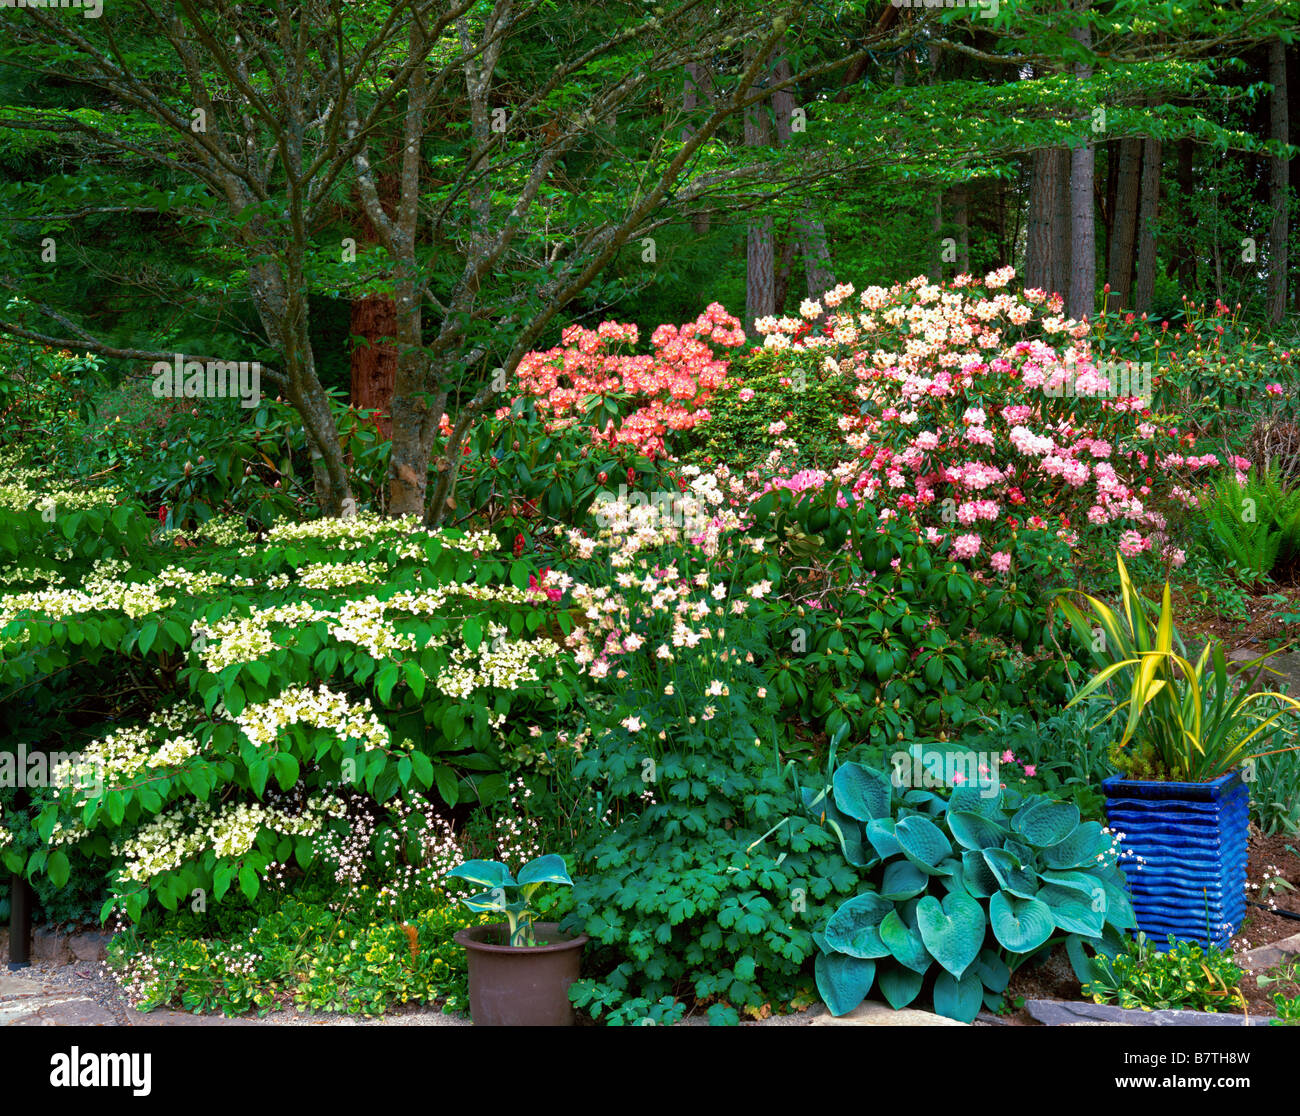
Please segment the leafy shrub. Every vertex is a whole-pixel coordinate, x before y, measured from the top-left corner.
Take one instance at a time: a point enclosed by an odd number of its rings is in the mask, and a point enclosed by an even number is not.
[[[948,797],[924,787],[910,764],[895,769],[892,777],[850,761],[836,768],[830,786],[805,791],[805,806],[835,834],[845,857],[861,875],[864,888],[837,909],[818,933],[817,986],[830,1011],[838,1016],[854,1009],[874,986],[896,1010],[916,1001],[933,973],[930,991],[936,1012],[969,1023],[984,1004],[995,1009],[1014,969],[1063,940],[1077,971],[1087,960],[1082,946],[1114,951],[1119,931],[1136,925],[1112,836],[1095,821],[1082,822],[1077,807],[1045,796],[1025,796],[990,779],[977,787],[973,779],[955,787]]]
[[[1083,989],[1097,1003],[1116,1003],[1121,1007],[1148,1010],[1180,1009],[1216,1012],[1246,1006],[1239,986],[1243,973],[1227,953],[1214,946],[1207,948],[1195,943],[1176,941],[1170,934],[1168,951],[1160,951],[1153,947],[1145,934],[1139,933],[1126,949],[1111,956],[1099,956],[1091,960],[1095,974]]]
[[[468,1009],[467,967],[463,948],[453,940],[456,931],[487,921],[461,909],[445,897],[429,896],[427,906],[404,919],[386,918],[381,895],[363,884],[343,911],[326,896],[290,896],[213,937],[210,921],[173,915],[144,931],[134,930],[115,935],[109,947],[110,964],[127,993],[142,1012],[165,1006],[196,1013],[218,1012],[232,1016],[294,1006],[309,1010],[378,1015],[398,1004],[440,1002],[446,1012]]]

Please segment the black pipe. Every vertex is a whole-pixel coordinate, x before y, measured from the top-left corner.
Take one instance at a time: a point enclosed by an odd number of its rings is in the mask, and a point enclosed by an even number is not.
[[[31,891],[26,879],[18,873],[13,873],[11,877],[10,900],[9,971],[16,971],[30,966],[31,922]]]
[[[1295,913],[1284,909],[1278,909],[1270,908],[1268,905],[1252,901],[1251,905],[1277,915],[1295,920],[1300,921],[1300,914]]]

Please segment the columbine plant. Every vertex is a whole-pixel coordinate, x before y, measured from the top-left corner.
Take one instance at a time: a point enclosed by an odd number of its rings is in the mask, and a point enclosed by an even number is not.
[[[485,889],[461,900],[471,911],[504,915],[509,925],[509,944],[514,947],[531,947],[537,944],[533,924],[540,913],[534,906],[533,898],[544,884],[572,886],[573,882],[566,869],[563,859],[558,854],[547,854],[530,861],[521,868],[516,878],[511,874],[507,865],[499,862],[477,860],[469,861],[447,873],[447,878],[463,879]]]

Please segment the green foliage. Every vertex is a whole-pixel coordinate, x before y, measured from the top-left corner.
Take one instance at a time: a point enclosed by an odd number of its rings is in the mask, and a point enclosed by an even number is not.
[[[196,1013],[218,1012],[231,1016],[295,1006],[304,1010],[380,1015],[398,1004],[440,1002],[444,1011],[465,1011],[468,1006],[467,969],[463,950],[454,940],[455,932],[483,921],[459,910],[448,898],[432,896],[405,921],[383,917],[381,895],[364,886],[354,894],[356,902],[340,912],[327,895],[285,897],[257,912],[248,910],[215,933],[210,919],[185,912],[168,916],[144,932],[132,930],[115,935],[109,947],[109,963],[142,1012],[165,1006]]]
[[[1278,566],[1293,563],[1300,551],[1300,488],[1287,488],[1276,469],[1250,476],[1244,486],[1231,476],[1224,476],[1215,482],[1213,493],[1201,503],[1210,554],[1231,566],[1242,580],[1252,582],[1265,578]]]
[[[1271,1024],[1277,1026],[1300,1026],[1300,995],[1288,997],[1278,992],[1272,999],[1277,1012],[1277,1017]]]
[[[858,412],[859,403],[853,394],[858,381],[831,362],[829,368],[817,351],[778,355],[771,349],[759,349],[732,362],[727,389],[708,403],[709,420],[691,431],[684,459],[727,463],[737,473],[761,466],[772,450],[774,435],[768,432],[774,423],[786,424],[780,436],[796,441],[807,464],[830,469],[845,457],[844,436],[837,423],[841,414]]]
[[[516,947],[536,946],[534,923],[538,913],[534,897],[540,888],[547,884],[573,886],[562,858],[555,854],[546,854],[530,861],[519,870],[516,878],[505,863],[479,860],[467,861],[447,873],[447,877],[465,880],[482,890],[460,900],[468,909],[476,913],[505,915],[509,928],[509,945]]]
[[[1228,954],[1214,946],[1207,948],[1187,941],[1177,942],[1170,934],[1168,951],[1159,951],[1140,933],[1125,949],[1111,957],[1099,956],[1093,959],[1094,975],[1083,989],[1097,1003],[1116,1003],[1121,1007],[1148,1010],[1179,1009],[1216,1012],[1246,1006],[1239,986],[1243,973]]]
[[[990,779],[978,786],[969,779],[945,797],[917,777],[917,768],[901,757],[892,776],[849,761],[836,769],[828,786],[803,791],[805,808],[834,834],[844,856],[860,875],[862,888],[820,927],[817,986],[832,1015],[852,1011],[874,986],[896,1010],[915,1002],[928,982],[935,1011],[969,1023],[984,1005],[996,1010],[1013,970],[1061,941],[1080,960],[1085,943],[1097,951],[1114,950],[1119,931],[1136,925],[1122,874],[1116,866],[1114,842],[1097,822],[1082,822],[1077,806],[1040,795],[1025,796]]]
[[[1064,693],[1060,662],[1033,654],[1044,638],[1040,599],[1032,580],[993,583],[976,580],[963,564],[939,559],[902,522],[881,522],[871,504],[855,502],[830,486],[800,493],[778,488],[761,497],[751,508],[755,521],[749,534],[765,542],[765,574],[781,591],[762,602],[759,614],[767,629],[762,661],[771,687],[788,714],[831,735],[847,724],[854,739],[873,746],[892,746],[896,741],[959,734],[991,707],[1013,707]],[[1014,544],[1023,561],[1031,565],[1039,544],[1028,531]]]
[[[1260,756],[1246,765],[1250,787],[1250,806],[1252,818],[1265,835],[1283,834],[1291,836],[1300,836],[1300,752],[1289,750],[1274,754]]]

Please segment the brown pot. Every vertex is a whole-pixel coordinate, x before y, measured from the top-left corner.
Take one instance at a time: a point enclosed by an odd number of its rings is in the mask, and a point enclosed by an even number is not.
[[[457,932],[454,937],[467,950],[471,1016],[475,1026],[574,1026],[574,1012],[568,998],[568,988],[579,977],[581,949],[589,939],[584,933],[574,936],[559,933],[558,923],[535,922],[534,930],[536,938],[549,944],[530,947],[508,946],[508,926],[504,923],[470,928]]]

